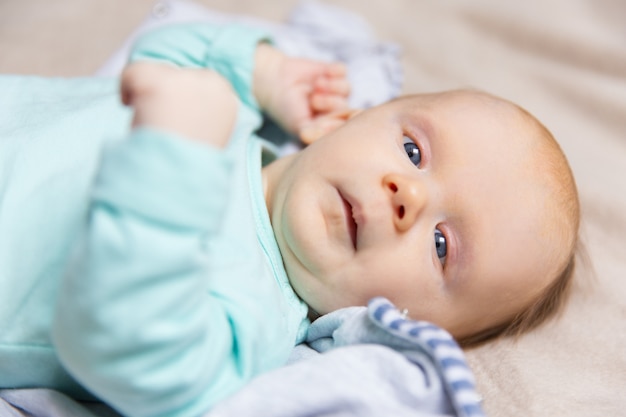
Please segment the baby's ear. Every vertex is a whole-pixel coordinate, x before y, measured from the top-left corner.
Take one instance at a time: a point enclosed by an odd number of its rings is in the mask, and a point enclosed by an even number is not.
[[[343,125],[346,121],[362,111],[359,109],[347,109],[336,112],[321,115],[313,119],[308,123],[300,128],[298,133],[301,140],[304,144],[308,145]]]

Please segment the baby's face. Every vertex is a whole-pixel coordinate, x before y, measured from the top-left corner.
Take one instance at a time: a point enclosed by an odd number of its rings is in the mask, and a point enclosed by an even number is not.
[[[542,216],[543,202],[548,197],[532,167],[532,160],[537,157],[522,118],[510,109],[504,109],[476,98],[469,93],[448,95],[424,95],[397,100],[361,113],[336,130],[289,159],[268,203],[276,236],[292,286],[298,294],[312,309],[321,314],[346,306],[363,305],[373,296],[386,296],[401,309],[407,308],[411,318],[433,321],[460,338],[501,322],[518,312],[549,284],[554,262],[554,240]]]

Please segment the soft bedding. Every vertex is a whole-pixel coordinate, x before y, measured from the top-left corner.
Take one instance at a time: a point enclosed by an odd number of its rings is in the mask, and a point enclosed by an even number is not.
[[[296,347],[288,365],[258,377],[236,394],[225,399],[204,417],[266,417],[351,416],[368,417],[391,415],[400,417],[421,416],[442,416],[479,417],[484,416],[475,387],[474,377],[465,360],[463,353],[448,333],[428,323],[408,320],[385,298],[372,299],[368,307],[354,307],[333,312],[314,322],[305,343]],[[2,416],[80,417],[115,416],[114,411],[101,404],[84,402],[80,404],[60,393],[43,389],[23,389],[19,390],[0,390],[0,411]]]
[[[626,175],[626,36],[626,3],[613,0],[550,0],[542,2],[500,2],[496,0],[449,0],[434,2],[403,0],[364,2],[356,0],[330,0],[322,3],[342,6],[362,16],[374,29],[375,37],[401,46],[404,75],[403,93],[471,86],[504,96],[526,107],[548,126],[565,149],[577,179],[583,210],[583,239],[588,255],[579,265],[572,297],[562,316],[517,341],[503,340],[466,353],[488,416],[591,416],[622,415],[626,407],[626,398],[622,392],[626,384],[626,280],[626,190],[623,179]],[[59,0],[54,3],[36,0],[6,0],[0,3],[0,71],[54,75],[89,75],[97,70],[150,11],[156,17],[168,14],[166,3],[149,0],[90,2],[82,0]],[[200,0],[196,3],[224,13],[243,14],[282,23],[295,4],[291,1]],[[20,411],[0,408],[1,416]],[[36,393],[55,399],[57,394]]]

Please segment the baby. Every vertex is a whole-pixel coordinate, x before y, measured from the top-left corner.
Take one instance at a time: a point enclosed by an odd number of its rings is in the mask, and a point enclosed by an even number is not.
[[[540,316],[557,304],[570,277],[578,225],[578,205],[572,176],[560,150],[546,129],[525,111],[512,104],[486,94],[469,91],[455,91],[443,93],[407,96],[362,113],[297,154],[265,167],[267,204],[292,286],[313,311],[321,314],[350,305],[361,305],[375,295],[383,295],[418,319],[430,321],[450,331],[462,344],[471,345],[504,331],[509,334],[538,323]]]
[[[346,109],[348,86],[342,66],[289,58],[263,43],[263,35],[245,28],[194,25],[164,28],[139,40],[121,80],[121,98],[132,111],[111,105],[110,80],[57,81],[8,79],[20,87],[21,102],[11,108],[40,106],[26,120],[31,130],[16,128],[16,117],[0,119],[5,132],[22,139],[3,143],[3,164],[9,167],[1,179],[7,208],[0,219],[2,243],[19,235],[11,249],[3,244],[1,286],[6,302],[1,313],[0,388],[47,386],[80,398],[98,397],[128,416],[200,415],[259,373],[283,365],[293,346],[303,340],[310,319],[344,307],[366,304],[371,297],[386,296],[412,318],[430,321],[450,331],[463,345],[472,346],[503,334],[518,334],[534,327],[558,310],[572,278],[579,212],[574,180],[563,154],[549,132],[533,117],[514,104],[481,92],[461,91],[407,96],[362,112]],[[301,152],[268,162],[270,147],[253,135],[260,125],[259,109],[310,145]],[[23,216],[24,228],[9,227],[14,212]],[[65,94],[53,107],[44,107],[59,90]],[[51,157],[59,146],[74,151]],[[131,133],[122,133],[132,117]]]

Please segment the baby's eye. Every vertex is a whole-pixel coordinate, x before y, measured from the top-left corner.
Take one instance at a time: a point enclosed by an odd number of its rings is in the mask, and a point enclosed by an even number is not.
[[[445,260],[447,253],[447,245],[446,238],[443,234],[439,229],[435,229],[434,236],[437,255],[440,260],[442,264],[445,264]]]
[[[404,136],[404,143],[403,143],[405,151],[407,155],[411,161],[415,166],[419,167],[421,160],[421,152],[419,148],[416,143],[406,136]]]

